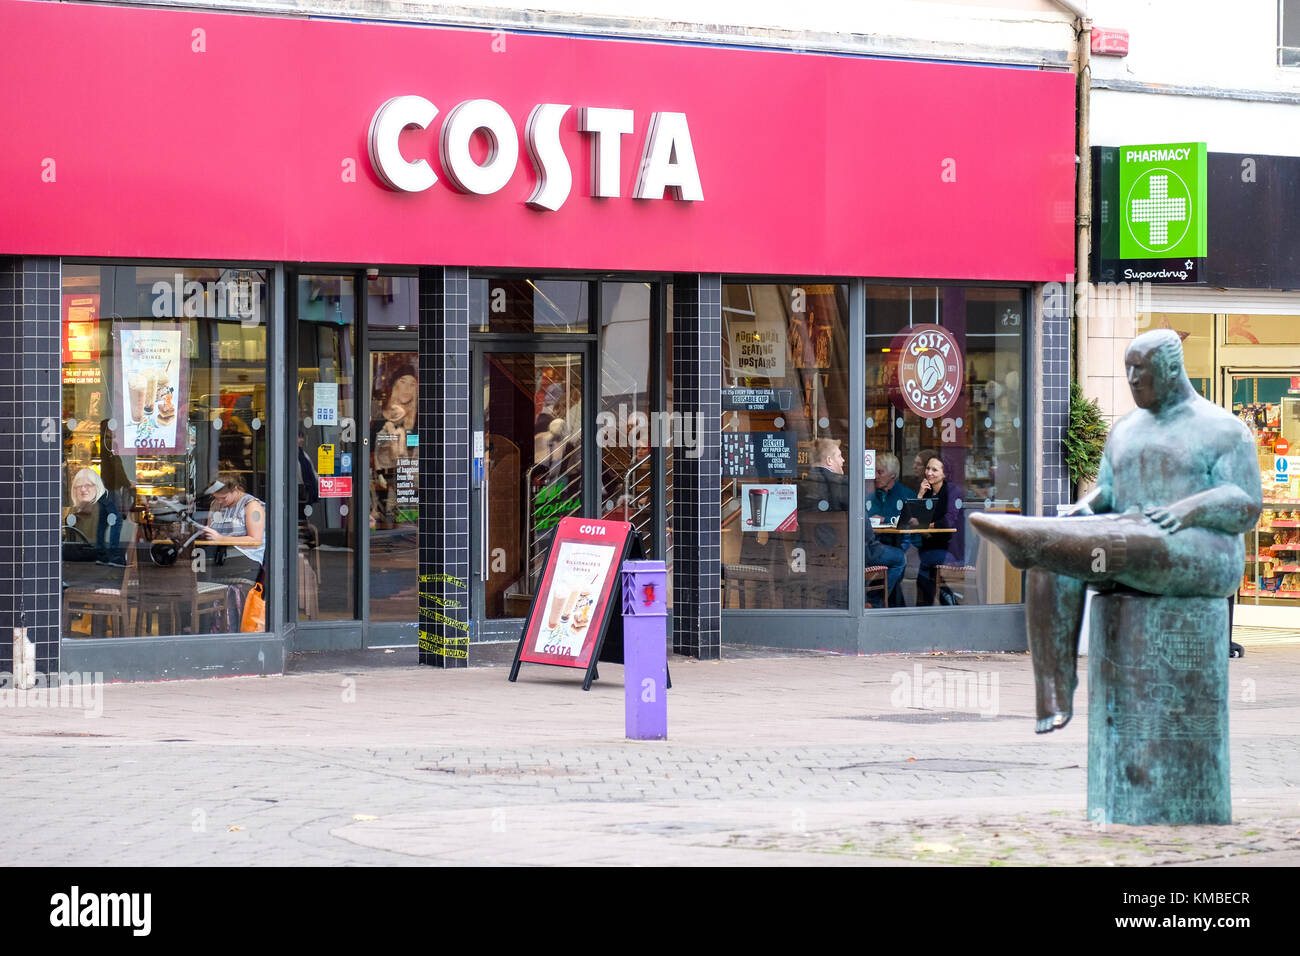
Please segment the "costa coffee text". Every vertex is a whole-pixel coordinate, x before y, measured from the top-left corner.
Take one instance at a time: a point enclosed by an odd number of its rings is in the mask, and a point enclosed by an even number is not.
[[[489,195],[503,188],[515,172],[520,148],[514,122],[505,109],[492,100],[474,99],[461,102],[447,114],[439,134],[439,157],[442,171],[455,189],[466,194]],[[663,199],[666,190],[677,201],[702,201],[703,194],[686,115],[677,111],[652,113],[633,195],[637,199]],[[399,149],[400,132],[409,127],[427,129],[440,111],[431,101],[415,94],[393,97],[378,108],[369,126],[368,145],[371,165],[384,184],[395,191],[420,192],[435,184],[439,178],[425,158],[407,161]],[[565,203],[572,189],[572,169],[560,143],[559,127],[570,106],[550,103],[534,106],[525,126],[526,148],[537,175],[537,186],[526,202],[535,208],[556,211]],[[622,137],[634,131],[634,111],[625,109],[586,107],[578,108],[578,127],[591,141],[592,197],[618,199]],[[482,130],[490,144],[488,155],[480,165],[471,157],[470,142]]]

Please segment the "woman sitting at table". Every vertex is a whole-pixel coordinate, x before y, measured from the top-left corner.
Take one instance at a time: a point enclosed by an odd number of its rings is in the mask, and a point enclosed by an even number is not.
[[[210,516],[210,524],[202,527],[205,543],[232,546],[238,556],[226,556],[213,571],[213,578],[236,588],[239,598],[239,609],[231,608],[233,630],[239,630],[239,617],[232,612],[242,613],[243,602],[253,584],[262,579],[265,548],[266,513],[264,504],[246,492],[242,479],[237,473],[223,471],[205,493],[212,495],[215,507]]]
[[[75,475],[71,483],[71,506],[65,517],[65,527],[74,528],[85,544],[93,547],[93,559],[100,564],[108,564],[121,567],[125,566],[125,556],[120,546],[123,520],[112,495],[108,494],[105,486],[99,475],[90,468],[82,468]]]
[[[934,604],[936,588],[934,578],[936,566],[953,562],[947,551],[953,534],[948,532],[921,535],[918,549],[920,562],[917,575],[918,606],[929,606]],[[945,528],[955,528],[957,517],[950,504],[951,485],[946,478],[946,471],[943,461],[936,455],[931,455],[925,465],[924,476],[919,489],[919,496],[934,503],[934,526]]]

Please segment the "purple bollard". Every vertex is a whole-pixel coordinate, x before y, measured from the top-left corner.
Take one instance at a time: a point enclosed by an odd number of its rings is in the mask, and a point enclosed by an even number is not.
[[[664,561],[623,561],[623,617],[625,684],[625,721],[627,738],[645,740],[667,739],[666,689],[667,675],[666,646],[666,598],[667,576]]]

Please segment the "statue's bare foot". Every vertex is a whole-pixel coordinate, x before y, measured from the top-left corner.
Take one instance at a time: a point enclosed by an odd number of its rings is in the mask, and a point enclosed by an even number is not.
[[[1057,729],[1061,729],[1068,724],[1072,716],[1072,712],[1066,711],[1051,714],[1045,717],[1039,717],[1036,723],[1035,732],[1039,734],[1047,733]]]

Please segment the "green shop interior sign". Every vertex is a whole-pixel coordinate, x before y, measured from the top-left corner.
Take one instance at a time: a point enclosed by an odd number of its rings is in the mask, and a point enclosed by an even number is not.
[[[1207,253],[1207,152],[1205,143],[1174,143],[1118,147],[1120,204],[1119,259],[1124,260],[1146,259],[1203,258]]]

